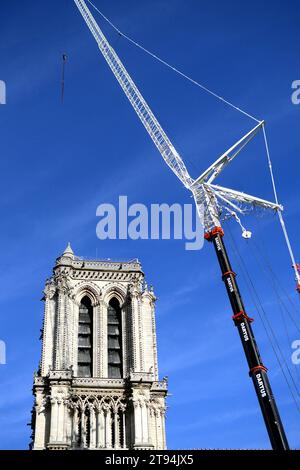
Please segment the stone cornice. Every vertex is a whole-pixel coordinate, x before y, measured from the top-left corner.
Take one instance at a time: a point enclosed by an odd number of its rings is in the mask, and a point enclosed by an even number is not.
[[[73,269],[70,274],[70,277],[75,280],[80,279],[91,280],[114,281],[125,281],[125,282],[138,280],[144,275],[140,272],[132,271],[129,272],[125,271],[100,271],[84,269]]]
[[[151,387],[151,391],[160,391],[167,392],[168,388],[168,384],[166,380],[161,380],[163,381],[155,381],[153,382]]]
[[[73,371],[71,370],[50,370],[49,374],[48,375],[49,380],[51,381],[55,380],[56,381],[60,381],[64,380],[68,381],[72,379]]]
[[[73,260],[68,257],[61,257],[57,259],[55,269],[60,266],[71,267],[77,270],[83,270],[81,269],[92,270],[110,271],[133,272],[138,272],[142,273],[141,265],[139,261],[125,262],[114,261],[104,260],[87,260],[76,258]]]
[[[72,386],[75,387],[88,387],[109,388],[124,388],[125,386],[125,380],[123,379],[114,379],[92,378],[74,378],[72,381]]]
[[[142,382],[152,383],[154,380],[154,376],[152,372],[132,372],[131,370],[129,378],[130,382],[137,383],[144,383]]]

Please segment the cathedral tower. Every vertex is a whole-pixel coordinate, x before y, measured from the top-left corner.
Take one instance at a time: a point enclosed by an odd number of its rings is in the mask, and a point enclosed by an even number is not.
[[[155,320],[155,297],[153,291],[146,286],[140,264],[137,260],[126,262],[86,260],[75,256],[69,244],[62,256],[57,259],[52,276],[46,283],[44,294],[45,307],[42,340],[42,354],[39,370],[35,375],[33,389],[35,400],[32,416],[33,442],[31,448],[36,449],[165,449],[165,399],[167,392],[167,379],[159,381],[158,374]]]

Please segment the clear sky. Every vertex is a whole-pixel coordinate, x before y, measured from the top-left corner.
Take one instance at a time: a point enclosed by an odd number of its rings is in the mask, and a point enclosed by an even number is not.
[[[2,0],[0,22],[0,79],[7,83],[7,105],[0,106],[1,232],[1,311],[0,338],[7,344],[7,365],[0,365],[0,449],[24,449],[28,447],[33,372],[37,369],[40,353],[39,331],[42,325],[43,305],[40,301],[45,280],[51,275],[52,265],[70,240],[76,255],[92,258],[140,259],[149,282],[154,284],[157,297],[157,323],[160,375],[170,377],[167,419],[168,448],[269,448],[269,443],[238,336],[231,319],[231,312],[212,247],[208,244],[200,251],[186,251],[182,240],[98,240],[96,236],[96,207],[102,203],[116,203],[119,195],[127,195],[130,203],[191,203],[190,196],[165,164],[118,86],[72,0]],[[286,210],[286,220],[296,252],[299,257],[299,160],[300,150],[299,135],[300,107],[291,103],[291,83],[299,78],[299,2],[266,1],[138,0],[94,0],[97,6],[123,31],[188,74],[267,122],[271,151],[280,199]],[[121,39],[97,16],[101,25],[195,177],[254,124],[250,120],[212,98]],[[234,222],[226,223],[228,248],[232,254],[234,269],[240,273],[237,254],[231,244],[231,233],[246,264],[299,390],[300,367],[291,364],[291,340],[300,339],[299,300],[295,291],[290,262],[277,219],[272,216],[261,218],[251,216],[243,222],[254,234],[248,245],[240,236],[240,231]],[[300,418],[242,275],[239,279],[249,315],[255,317],[254,327],[291,446],[300,448]],[[272,200],[272,191],[262,139],[258,140],[226,170],[218,182]],[[68,55],[64,105],[60,101],[61,57],[64,52]],[[263,268],[256,260],[257,246],[267,255],[276,277],[271,276],[264,259]]]

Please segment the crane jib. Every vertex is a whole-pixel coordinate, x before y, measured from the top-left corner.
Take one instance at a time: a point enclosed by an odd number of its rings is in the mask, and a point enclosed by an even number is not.
[[[102,54],[120,85],[139,118],[167,164],[181,181],[188,189],[193,181],[185,165],[179,154],[176,150],[147,103],[138,89],[125,67],[96,22],[86,4],[83,0],[74,0],[86,23],[94,37]]]

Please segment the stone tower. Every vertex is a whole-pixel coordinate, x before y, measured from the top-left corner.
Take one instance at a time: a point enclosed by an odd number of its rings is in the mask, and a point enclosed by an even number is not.
[[[32,414],[33,449],[165,449],[165,399],[167,392],[167,381],[158,379],[155,315],[155,297],[153,291],[146,286],[140,264],[137,260],[126,262],[86,260],[75,256],[69,244],[63,255],[57,259],[52,276],[46,283],[44,294],[45,305],[42,338],[42,355],[39,369],[34,378],[33,390],[35,403]]]

